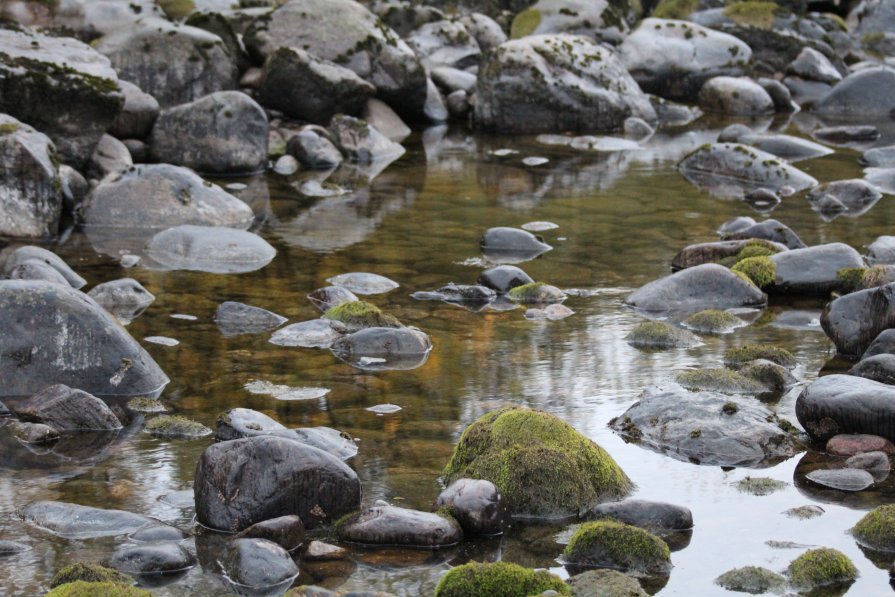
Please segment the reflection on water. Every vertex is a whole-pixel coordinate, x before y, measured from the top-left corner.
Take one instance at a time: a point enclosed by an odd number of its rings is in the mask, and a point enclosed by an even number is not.
[[[237,406],[260,411],[290,428],[325,426],[345,431],[359,440],[360,453],[350,462],[362,479],[365,505],[383,499],[400,506],[428,509],[440,489],[438,478],[462,429],[482,413],[505,404],[523,404],[555,413],[607,449],[637,484],[636,498],[669,501],[692,508],[696,528],[672,558],[675,567],[661,595],[717,594],[713,579],[732,567],[755,564],[781,571],[800,551],[770,547],[767,540],[834,547],[851,556],[862,573],[849,595],[877,595],[888,591],[888,573],[876,567],[846,532],[870,506],[891,500],[890,479],[868,493],[832,496],[799,480],[797,473],[815,464],[801,454],[760,473],[788,483],[788,489],[761,498],[741,493],[734,485],[751,471],[689,464],[628,444],[606,427],[647,388],[667,381],[684,368],[720,366],[723,350],[749,342],[771,342],[793,350],[799,361],[799,384],[769,408],[793,422],[795,397],[832,356],[831,345],[816,324],[823,301],[775,302],[748,326],[689,349],[643,353],[623,340],[641,318],[621,305],[630,290],[669,272],[671,259],[686,244],[714,240],[716,227],[733,216],[755,214],[742,202],[716,199],[688,184],[674,168],[684,154],[715,138],[723,124],[660,131],[636,150],[605,153],[583,152],[526,138],[492,137],[441,127],[407,139],[408,153],[383,172],[326,179],[350,193],[325,199],[299,194],[304,175],[247,179],[238,194],[260,215],[253,229],[279,250],[276,259],[259,271],[234,276],[120,267],[116,261],[133,247],[76,231],[57,251],[92,284],[133,276],[158,298],[128,329],[134,337],[165,336],[179,339],[177,347],[143,344],[172,379],[161,398],[170,410],[212,426],[218,413]],[[65,541],[22,523],[13,513],[31,500],[56,499],[141,513],[184,528],[193,528],[189,493],[198,456],[212,440],[163,440],[135,430],[105,442],[58,446],[45,456],[0,443],[0,538],[25,542],[33,550],[4,560],[0,594],[30,596],[47,589],[53,573],[73,558],[103,561],[124,538]],[[224,336],[212,319],[218,304],[229,299],[268,309],[296,323],[320,317],[305,295],[336,275],[357,270],[381,274],[401,284],[397,290],[368,298],[377,306],[429,334],[434,347],[423,365],[411,370],[361,370],[340,361],[328,350],[268,343],[271,334]],[[568,574],[556,559],[569,535],[567,527],[518,525],[502,537],[472,541],[442,552],[355,550],[347,561],[300,563],[299,584],[312,582],[343,590],[376,588],[402,595],[427,595],[448,567],[470,560],[507,560]],[[525,319],[522,310],[466,310],[444,302],[412,300],[411,293],[453,284],[473,284],[481,270],[479,239],[488,227],[521,225],[539,219],[559,226],[539,233],[554,250],[521,265],[533,278],[570,291],[566,305],[576,314],[558,321]],[[860,250],[895,224],[895,204],[885,196],[861,218],[820,219],[802,193],[784,198],[772,213],[810,244],[844,241]],[[800,162],[798,167],[821,181],[863,177],[856,150],[844,148],[829,156]],[[212,567],[191,569],[180,581],[153,590],[156,595],[226,595],[230,591]],[[291,388],[327,388],[327,395],[311,400],[281,400],[244,389],[254,379]],[[805,136],[815,124],[810,116],[796,115],[791,122],[761,122],[754,130]],[[822,503],[825,515],[803,521],[781,514],[792,507]],[[521,160],[537,155],[551,160],[545,165],[527,168]],[[402,410],[381,415],[367,409],[384,403]],[[504,147],[519,151],[501,158],[492,153]],[[880,145],[895,141],[886,130]]]

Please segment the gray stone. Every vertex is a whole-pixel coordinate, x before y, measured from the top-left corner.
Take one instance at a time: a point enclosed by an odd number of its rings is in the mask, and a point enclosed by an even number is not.
[[[366,103],[362,112],[362,119],[375,128],[384,135],[392,140],[399,141],[407,137],[412,131],[396,113],[385,103],[375,98],[370,98]]]
[[[193,555],[178,544],[173,542],[164,542],[136,545],[125,545],[118,548],[110,555],[108,562],[108,566],[125,573],[137,577],[144,575],[169,574],[185,570],[195,565],[196,559]]]
[[[236,538],[227,543],[219,561],[227,580],[242,592],[247,591],[260,591],[264,594],[277,594],[286,589],[299,574],[299,570],[288,551],[272,541],[256,538]]]
[[[436,84],[448,94],[458,90],[462,90],[469,94],[474,92],[476,85],[476,76],[470,72],[451,67],[441,66],[431,70],[431,77]]]
[[[850,268],[864,268],[864,263],[859,253],[851,247],[842,243],[831,243],[782,252],[769,257],[776,269],[775,279],[767,291],[785,294],[800,294],[825,296],[834,291],[846,289],[848,282],[838,275],[840,270]]]
[[[734,227],[725,225],[719,232],[724,238],[733,240],[754,238],[766,240],[781,244],[791,249],[806,248],[805,244],[797,234],[784,224],[774,219],[768,219],[759,223],[742,221],[742,225]]]
[[[93,508],[72,503],[53,501],[35,501],[25,506],[19,513],[22,519],[65,539],[88,539],[124,535],[131,533],[147,524],[159,522],[155,519],[121,510]]]
[[[286,148],[288,154],[294,156],[305,168],[326,170],[336,168],[342,161],[342,155],[336,146],[325,136],[320,135],[315,130],[303,129],[289,139]]]
[[[636,12],[630,4],[608,0],[538,0],[526,10],[519,13],[514,21],[511,33],[516,37],[535,35],[560,33],[578,35],[613,44],[619,43],[630,30],[630,24],[636,20]]]
[[[860,161],[862,165],[870,167],[891,168],[895,168],[895,144],[890,146],[880,147],[871,149],[864,152]]]
[[[806,387],[796,400],[796,414],[801,424],[814,441],[825,442],[837,434],[867,434],[880,436],[891,441],[895,440],[895,387],[860,377],[834,374],[821,377]]]
[[[257,523],[239,533],[235,538],[240,539],[247,538],[264,539],[275,543],[287,551],[293,551],[305,543],[306,536],[304,526],[300,518],[296,515],[287,515]]]
[[[405,153],[405,149],[399,144],[391,140],[363,120],[345,115],[336,115],[332,120],[329,127],[334,143],[349,160],[361,164],[388,163],[400,157]]]
[[[872,475],[866,471],[858,469],[845,468],[847,469],[822,469],[811,471],[806,475],[806,479],[821,486],[842,491],[856,492],[866,489],[874,484],[874,479]]]
[[[86,285],[86,280],[75,272],[60,258],[54,253],[41,247],[28,245],[17,248],[7,255],[0,268],[0,272],[7,275],[16,267],[26,262],[38,260],[51,267],[61,274],[68,284],[74,288],[79,289]],[[5,257],[1,253],[0,257]]]
[[[151,95],[142,91],[139,87],[127,81],[121,80],[119,84],[124,96],[124,103],[123,108],[109,130],[109,134],[121,139],[142,139],[148,136],[160,110],[158,101]]]
[[[313,320],[292,324],[276,331],[269,340],[271,344],[282,346],[312,348],[330,348],[334,342],[342,336],[347,330],[344,324],[321,318]]]
[[[391,506],[373,506],[340,521],[335,530],[338,538],[342,541],[370,546],[388,546],[441,548],[459,543],[463,536],[462,530],[457,522],[435,514]]]
[[[835,299],[826,306],[821,317],[821,324],[825,332],[835,345],[840,354],[854,356],[861,355],[881,331],[895,327],[895,284],[890,283],[883,286],[854,292]]]
[[[598,518],[610,518],[626,524],[636,526],[654,533],[663,533],[673,531],[691,530],[694,526],[692,514],[689,508],[668,503],[634,499],[628,499],[620,502],[609,502],[597,505],[589,514]]]
[[[62,384],[56,384],[13,406],[14,413],[22,420],[48,425],[58,430],[93,431],[117,430],[122,428],[122,424],[113,412],[103,401],[88,393]]]
[[[895,264],[895,236],[888,236],[884,235],[876,238],[867,248],[867,262],[872,265],[881,264]]]
[[[821,52],[809,47],[805,47],[795,60],[789,64],[786,71],[804,79],[830,84],[834,84],[842,80],[842,76],[829,60]]]
[[[830,91],[814,105],[813,111],[824,115],[859,116],[864,118],[889,116],[895,108],[895,69],[887,67],[865,69],[851,74],[835,85]]]
[[[36,259],[30,259],[20,263],[11,269],[7,274],[7,278],[13,280],[40,280],[60,284],[67,286],[69,285],[65,278],[56,269],[44,262]]]
[[[508,520],[508,514],[501,495],[497,487],[490,481],[478,479],[458,479],[452,483],[440,493],[435,502],[433,509],[448,508],[452,515],[459,523],[465,535],[469,536],[480,535],[494,535],[502,533]]]
[[[427,71],[440,67],[464,68],[477,64],[480,57],[481,51],[475,38],[469,34],[462,22],[458,21],[443,20],[424,24],[410,34],[406,39],[408,44],[414,51]]]
[[[151,258],[162,266],[169,269],[199,271],[214,273],[244,273],[260,269],[269,263],[276,254],[276,250],[260,236],[247,231],[224,227],[182,225],[163,230],[152,237],[146,246],[146,252]]]
[[[91,178],[100,179],[133,166],[132,157],[126,145],[111,135],[106,134],[101,137],[86,166],[86,172]]]
[[[60,438],[59,431],[47,425],[40,423],[36,423],[13,421],[6,427],[16,438],[25,443],[32,444],[41,444],[54,442]]]
[[[256,334],[274,329],[285,323],[288,319],[268,310],[237,302],[227,301],[218,306],[214,318],[215,322],[225,337],[246,334]]]
[[[313,305],[324,312],[333,307],[349,302],[353,302],[359,300],[357,296],[348,289],[342,286],[329,286],[315,290],[308,294],[308,298]]]
[[[468,12],[459,17],[460,22],[462,22],[468,32],[474,37],[482,52],[487,52],[503,43],[507,40],[507,36],[503,29],[495,20],[488,16],[479,12]]]
[[[137,281],[131,278],[123,278],[97,285],[89,291],[88,295],[123,323],[129,323],[145,310],[155,300],[155,296],[148,291]]]
[[[849,369],[848,374],[884,383],[891,385],[895,385],[895,354],[878,354],[863,359]]]
[[[431,340],[425,333],[415,328],[404,327],[398,328],[371,327],[343,336],[332,343],[332,350],[335,355],[355,367],[365,370],[405,370],[414,369],[425,363],[432,348]]]
[[[736,116],[750,116],[774,113],[774,102],[766,91],[759,85],[747,77],[736,77],[720,76],[707,80],[699,93],[699,104],[702,109],[708,112],[713,112]]]

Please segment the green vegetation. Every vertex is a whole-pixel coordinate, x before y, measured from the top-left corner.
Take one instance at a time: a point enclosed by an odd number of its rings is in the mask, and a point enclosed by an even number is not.
[[[527,9],[517,14],[511,25],[510,35],[510,39],[518,39],[533,34],[540,24],[542,19],[540,11],[533,9]]]
[[[753,566],[740,567],[724,573],[715,579],[715,583],[729,591],[742,592],[757,594],[771,592],[780,592],[787,580],[783,576],[765,568]]]
[[[721,334],[726,333],[743,324],[742,320],[735,316],[725,311],[717,310],[704,310],[689,316],[683,323],[687,327],[699,333],[708,334]]]
[[[562,291],[555,287],[545,283],[539,282],[534,282],[514,287],[508,291],[507,297],[514,302],[525,304],[545,304],[562,302],[566,297]]]
[[[565,559],[570,563],[628,570],[651,574],[660,574],[670,569],[670,552],[666,543],[654,535],[640,528],[609,520],[600,520],[582,525],[570,540],[563,553]]]
[[[886,504],[876,508],[860,519],[853,529],[853,534],[859,543],[872,549],[890,552],[895,551],[895,504]]]
[[[0,135],[4,135],[12,134],[19,131],[21,128],[21,126],[15,123],[5,123],[0,125]]]
[[[843,284],[845,291],[850,292],[863,288],[862,287],[864,279],[869,270],[866,268],[844,268],[837,271],[836,276]]]
[[[733,366],[740,366],[754,360],[763,359],[779,365],[788,369],[790,369],[796,366],[796,360],[793,354],[784,349],[770,345],[751,344],[740,347],[727,350],[724,354],[723,359],[726,364]]]
[[[776,15],[780,11],[780,7],[774,2],[761,1],[753,1],[734,2],[724,8],[724,15],[739,25],[753,27],[761,29],[770,29],[773,25]]]
[[[167,410],[166,408],[159,400],[145,397],[137,397],[127,401],[127,407],[133,411],[145,413],[159,412],[163,412]]]
[[[111,582],[93,582],[75,581],[75,582],[64,584],[57,587],[47,593],[45,597],[152,597],[151,593],[145,590],[135,587]]]
[[[659,348],[688,347],[696,343],[696,339],[689,332],[677,328],[665,322],[650,321],[639,324],[624,338],[628,343],[636,347]]]
[[[808,588],[826,585],[847,583],[853,581],[858,575],[858,570],[847,556],[834,549],[828,548],[820,548],[807,551],[789,564],[788,571],[791,583],[797,586]]]
[[[698,0],[661,0],[652,13],[652,17],[667,19],[684,19],[699,8],[699,4]]]
[[[332,307],[325,312],[323,317],[327,319],[340,322],[346,325],[350,331],[372,327],[382,327],[399,328],[403,326],[399,320],[391,315],[385,314],[375,305],[360,300],[345,303]]]
[[[452,569],[442,577],[435,590],[435,597],[511,597],[536,595],[552,589],[561,595],[571,595],[571,590],[561,579],[545,570],[535,571],[507,562],[484,563],[470,562]]]
[[[167,437],[200,437],[211,434],[212,430],[200,423],[179,415],[160,415],[147,422],[144,429],[152,435]]]
[[[762,289],[772,284],[776,277],[776,267],[773,261],[767,256],[758,256],[745,258],[734,265],[731,269],[735,272],[739,272],[744,274],[757,286]]]
[[[786,488],[787,483],[766,477],[747,477],[736,483],[737,489],[742,492],[758,496],[764,496]]]
[[[129,584],[133,583],[133,579],[129,576],[116,570],[96,564],[79,562],[64,567],[55,574],[51,582],[51,589],[61,585],[78,581],[82,581],[90,583],[99,582],[106,582],[124,584]]]
[[[704,390],[738,394],[756,394],[764,392],[766,388],[758,382],[729,369],[723,368],[713,368],[709,369],[691,370],[680,372],[675,379],[682,386],[691,390]]]

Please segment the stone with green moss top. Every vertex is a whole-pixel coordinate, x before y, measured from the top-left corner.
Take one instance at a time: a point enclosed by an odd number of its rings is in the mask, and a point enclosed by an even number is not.
[[[651,17],[666,19],[685,19],[691,14],[699,9],[699,4],[698,0],[661,0],[653,11]]]
[[[858,570],[847,556],[837,550],[829,548],[820,548],[807,551],[790,563],[787,571],[790,581],[794,586],[802,588],[811,588],[828,585],[850,583],[858,577]]]
[[[876,508],[861,518],[852,530],[854,537],[861,545],[878,551],[895,552],[895,504],[886,504]]]
[[[571,595],[571,590],[560,578],[545,570],[534,571],[512,563],[506,562],[484,563],[471,562],[455,567],[442,577],[435,590],[435,597],[478,597],[486,595],[490,597],[511,597],[535,595],[551,590],[560,595]]]
[[[628,344],[640,348],[687,348],[699,344],[699,339],[689,331],[681,329],[664,322],[651,321],[638,324],[625,338]]]
[[[563,553],[563,557],[568,564],[574,567],[606,567],[621,570],[629,574],[651,576],[664,576],[669,574],[671,567],[670,552],[666,543],[656,536],[640,528],[610,520],[601,520],[582,525],[570,540]]]
[[[707,334],[724,334],[732,332],[735,329],[744,325],[744,322],[736,316],[725,311],[712,309],[698,312],[691,315],[683,322],[684,326],[698,333]]]
[[[771,242],[763,239],[750,239],[737,254],[734,259],[736,263],[748,258],[757,257],[767,257],[781,252],[781,249]]]
[[[715,391],[727,394],[758,394],[764,392],[767,388],[753,379],[746,377],[735,371],[723,368],[711,368],[685,371],[678,374],[676,380],[680,385],[688,389],[696,391],[700,390]]]
[[[383,313],[378,307],[365,301],[358,300],[345,303],[326,309],[323,318],[343,323],[349,331],[356,331],[362,329],[376,327],[399,328],[404,327],[398,319],[391,315]]]
[[[717,577],[714,582],[728,591],[743,592],[755,594],[770,592],[780,592],[786,584],[786,578],[781,575],[763,567],[747,566],[730,570]]]
[[[203,437],[212,433],[211,429],[200,423],[179,415],[160,415],[147,422],[144,429],[149,433],[156,436],[167,437],[181,437],[188,438]]]
[[[533,34],[541,23],[542,18],[539,10],[529,8],[517,14],[512,22],[510,32],[510,39],[518,39]]]
[[[738,367],[755,360],[763,359],[779,365],[790,370],[797,365],[794,355],[786,349],[770,345],[752,344],[736,348],[732,348],[726,351],[723,357],[724,363],[731,366]]]
[[[568,297],[557,287],[545,283],[535,282],[514,287],[508,291],[507,296],[512,301],[523,304],[553,304],[562,302]]]
[[[143,413],[155,413],[167,411],[167,408],[157,399],[145,397],[137,397],[127,401],[127,408],[133,411]]]
[[[763,1],[750,1],[744,1],[732,2],[725,7],[723,13],[724,15],[739,25],[753,27],[761,29],[769,29],[773,26],[775,18],[782,9],[775,2]]]
[[[567,582],[571,588],[573,597],[648,597],[648,593],[644,591],[639,582],[634,578],[616,570],[608,569],[594,569],[572,576]]]
[[[124,584],[109,582],[85,582],[81,580],[61,585],[51,590],[44,597],[152,597],[152,593],[142,589]]]
[[[758,496],[765,496],[788,487],[786,483],[767,477],[746,477],[736,483],[736,487],[740,492],[747,493]]]
[[[787,368],[766,359],[759,359],[749,362],[741,366],[737,371],[743,376],[754,380],[761,384],[770,392],[775,393],[779,393],[793,386],[798,381],[787,369]]]
[[[444,480],[447,485],[460,478],[485,479],[495,484],[501,492],[510,515],[518,517],[546,519],[568,518],[589,510],[601,502],[621,499],[632,490],[632,482],[607,452],[557,417],[548,413],[524,408],[509,407],[486,413],[464,431],[450,461],[444,469]]]
[[[748,257],[738,262],[732,267],[732,271],[743,273],[757,286],[763,289],[773,284],[776,277],[776,266],[770,258],[766,256],[758,256],[756,257]]]
[[[83,581],[87,583],[94,583],[103,582],[125,584],[131,584],[135,581],[128,575],[111,568],[106,567],[98,564],[78,562],[64,567],[55,574],[51,582],[51,588],[77,581]]]
[[[196,5],[194,0],[158,0],[158,4],[166,15],[171,19],[176,21],[184,18],[196,11]]]

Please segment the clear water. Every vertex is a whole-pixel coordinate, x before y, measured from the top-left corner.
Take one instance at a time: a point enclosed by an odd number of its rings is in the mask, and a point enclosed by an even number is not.
[[[111,256],[98,254],[84,233],[76,231],[54,249],[93,284],[125,276],[137,278],[158,300],[127,328],[134,337],[165,336],[181,342],[172,347],[142,342],[172,379],[161,399],[171,410],[213,427],[217,414],[236,406],[263,411],[288,426],[326,425],[358,437],[361,452],[351,463],[362,479],[365,505],[380,500],[426,510],[440,490],[438,478],[462,429],[481,414],[502,404],[521,404],[555,413],[608,450],[638,486],[634,497],[668,501],[691,508],[696,524],[688,546],[672,554],[674,569],[660,595],[716,595],[724,592],[712,580],[730,568],[754,564],[781,571],[803,550],[771,548],[768,540],[838,548],[854,560],[862,575],[847,594],[865,596],[891,593],[886,562],[875,565],[847,533],[866,510],[893,499],[888,485],[855,495],[810,490],[795,474],[803,454],[761,471],[693,465],[626,443],[607,428],[608,420],[622,413],[645,389],[688,367],[719,366],[724,349],[752,341],[780,344],[797,354],[800,379],[811,382],[834,353],[820,327],[791,327],[777,319],[797,309],[818,318],[823,301],[776,302],[751,325],[692,349],[642,353],[622,339],[641,319],[621,304],[628,291],[669,272],[670,259],[686,244],[714,240],[716,227],[734,215],[756,215],[744,202],[718,199],[688,184],[673,168],[682,155],[717,136],[718,126],[701,122],[686,129],[660,132],[638,152],[589,154],[538,145],[533,139],[480,136],[461,129],[426,131],[405,141],[408,153],[368,184],[340,198],[310,199],[297,193],[303,175],[240,180],[250,186],[239,194],[259,215],[258,231],[279,250],[276,259],[262,270],[237,276],[121,268]],[[124,538],[67,541],[19,522],[13,512],[34,499],[52,499],[143,513],[190,529],[193,512],[158,501],[160,496],[191,488],[196,460],[211,440],[160,440],[137,431],[114,442],[95,466],[74,459],[51,466],[8,456],[0,460],[0,537],[29,543],[32,551],[3,560],[0,594],[30,596],[46,590],[55,570],[75,560],[102,561]],[[211,319],[218,304],[228,299],[271,309],[297,323],[320,315],[305,296],[332,276],[351,271],[371,271],[399,281],[401,288],[369,299],[404,322],[429,332],[435,347],[427,363],[417,370],[368,373],[354,369],[323,350],[279,347],[268,343],[269,334],[225,338]],[[557,558],[569,534],[569,526],[517,526],[501,538],[473,541],[445,551],[353,550],[349,560],[326,564],[302,564],[298,582],[342,589],[378,589],[409,596],[429,594],[448,567],[470,560],[506,560],[567,575]],[[595,291],[565,302],[576,314],[562,321],[527,321],[521,311],[472,313],[443,303],[414,301],[409,294],[449,283],[473,283],[482,268],[477,240],[491,226],[518,226],[539,219],[560,225],[542,234],[555,250],[521,266],[534,278],[561,287]],[[784,199],[772,215],[794,228],[808,244],[841,241],[861,249],[895,224],[895,203],[887,195],[862,218],[822,221],[801,194]],[[199,540],[200,559],[206,563],[168,585],[151,590],[159,595],[225,595],[230,591],[213,570],[214,551]],[[833,155],[798,165],[822,181],[862,176],[855,149],[840,149]],[[330,390],[324,397],[284,402],[243,388],[250,381]],[[786,481],[787,489],[762,498],[738,492],[733,483],[752,474]],[[805,504],[820,504],[827,513],[811,520],[790,519],[781,512]],[[797,387],[773,406],[792,422]],[[796,134],[813,122],[802,117],[773,127]],[[528,169],[520,160],[534,155],[551,158],[548,164]],[[381,416],[366,409],[387,402],[403,409]],[[489,152],[510,147],[521,153],[499,159]]]

